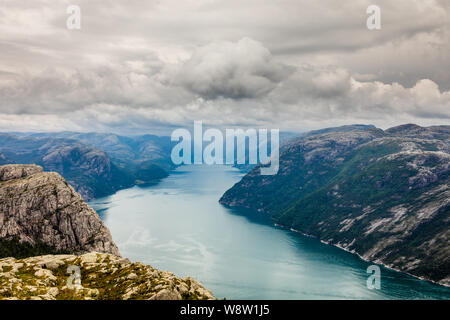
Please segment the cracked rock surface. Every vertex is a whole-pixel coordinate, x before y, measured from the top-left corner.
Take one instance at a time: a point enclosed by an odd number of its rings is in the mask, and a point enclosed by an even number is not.
[[[34,165],[5,165],[0,167],[0,239],[16,239],[21,243],[27,243],[33,246],[39,244],[52,248],[55,252],[74,253],[83,253],[93,251],[108,253],[120,256],[119,250],[113,240],[110,233],[95,211],[86,204],[81,197],[57,172],[44,172],[42,167]]]
[[[190,277],[180,278],[169,272],[158,270],[138,262],[134,263],[111,254],[91,252],[80,256],[72,255],[47,255],[20,259],[8,258],[0,259],[0,299],[15,300],[73,300],[167,300],[215,300],[214,296],[198,282]],[[80,269],[79,277],[72,273],[68,273],[70,265]]]

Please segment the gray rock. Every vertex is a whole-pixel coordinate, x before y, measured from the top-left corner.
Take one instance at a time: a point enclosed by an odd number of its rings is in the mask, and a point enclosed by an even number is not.
[[[118,249],[113,241],[110,233],[94,210],[87,205],[80,196],[57,172],[43,172],[41,167],[34,165],[5,165],[0,167],[0,238],[8,239],[17,238],[22,242],[26,242],[32,245],[42,243],[51,247],[60,252],[79,253],[93,251],[108,253],[120,256]]]
[[[26,166],[18,164],[14,164],[16,165],[12,165],[2,166],[0,168],[0,181],[6,181],[14,179],[17,179],[29,176],[33,174],[43,172],[43,168],[39,166],[33,165],[28,165]]]
[[[80,256],[72,255],[50,255],[31,257],[24,259],[5,258],[0,260],[0,300],[7,299],[42,299],[47,300],[64,299],[91,300],[95,299],[108,300],[126,300],[130,299],[145,300],[171,300],[186,299],[215,300],[214,295],[197,281],[192,278],[180,278],[169,272],[157,270],[150,266],[138,262],[132,263],[114,255],[103,253],[91,252]],[[78,266],[81,277],[80,282],[76,288],[68,285],[68,275],[65,271],[71,266]],[[58,270],[50,270],[44,267],[50,265],[59,265]]]

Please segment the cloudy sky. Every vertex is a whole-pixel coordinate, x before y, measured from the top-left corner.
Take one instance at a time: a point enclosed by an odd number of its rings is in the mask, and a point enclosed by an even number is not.
[[[0,0],[0,131],[108,131],[122,133],[166,133],[170,128],[192,124],[192,120],[202,120],[209,125],[222,127],[241,126],[262,127],[301,131],[351,123],[374,124],[382,128],[413,122],[423,125],[450,124],[450,2],[445,0],[359,0],[347,1],[323,0],[182,0],[139,1],[85,0],[62,1],[56,0]],[[366,9],[373,3],[381,8],[381,30],[368,30]],[[68,5],[78,5],[81,10],[81,30],[71,30],[66,27]]]

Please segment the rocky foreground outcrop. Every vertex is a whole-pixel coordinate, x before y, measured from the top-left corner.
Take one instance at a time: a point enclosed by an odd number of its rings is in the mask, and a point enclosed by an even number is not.
[[[19,244],[28,244],[33,247],[42,246],[53,252],[70,253],[83,253],[93,251],[108,253],[120,256],[118,249],[113,241],[110,233],[94,210],[87,205],[80,196],[57,172],[44,172],[42,167],[34,165],[5,165],[0,167],[0,239],[4,240],[18,241]]]
[[[150,266],[139,263],[132,263],[127,259],[123,259],[110,254],[92,252],[80,256],[70,255],[49,255],[20,259],[8,258],[0,259],[0,299],[66,300],[70,299],[103,300],[126,300],[130,299],[149,300],[172,300],[187,299],[214,300],[214,296],[198,282],[191,278],[179,278],[168,272],[156,270]],[[79,277],[71,271],[79,268]]]
[[[190,299],[215,299],[213,295],[194,279],[188,278],[181,279],[168,272],[160,271],[138,262],[133,264],[127,259],[122,259],[109,231],[100,219],[95,211],[86,204],[78,193],[56,172],[43,172],[43,168],[35,165],[0,165],[0,257],[7,257],[0,260],[0,299],[112,299],[116,300],[129,299],[152,299],[167,300]]]

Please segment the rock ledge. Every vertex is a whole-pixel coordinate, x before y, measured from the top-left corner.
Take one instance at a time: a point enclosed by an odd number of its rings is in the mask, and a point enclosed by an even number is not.
[[[17,300],[109,300],[177,300],[181,299],[192,300],[215,300],[214,296],[198,282],[190,277],[184,278],[177,277],[171,272],[160,271],[138,262],[133,264],[127,259],[122,259],[114,255],[96,252],[92,252],[80,256],[72,255],[47,255],[20,259],[8,258],[0,259],[0,299]],[[77,281],[73,277],[68,286],[68,279],[72,275],[68,274],[69,266],[74,266],[80,270],[80,285],[76,286]]]

